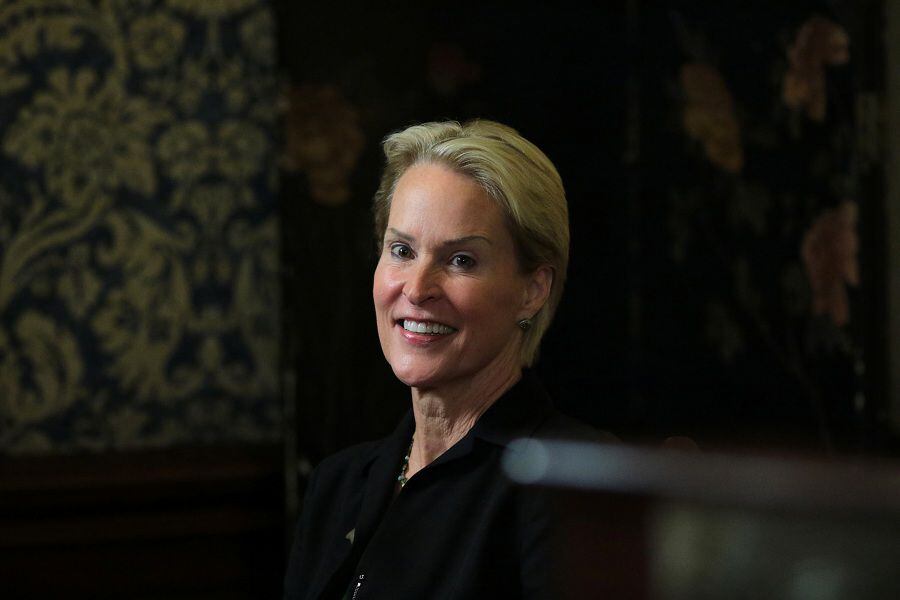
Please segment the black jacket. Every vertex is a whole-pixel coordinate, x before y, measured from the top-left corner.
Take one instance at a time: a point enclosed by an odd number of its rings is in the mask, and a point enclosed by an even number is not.
[[[354,598],[358,600],[378,599],[547,598],[550,594],[547,550],[550,516],[546,501],[537,490],[516,487],[503,476],[500,462],[505,445],[519,437],[600,439],[598,433],[556,411],[536,378],[526,371],[521,380],[492,405],[460,441],[413,477],[392,502],[398,473],[415,425],[410,411],[391,435],[383,440],[352,447],[324,460],[311,475],[285,579],[285,598],[291,600]]]

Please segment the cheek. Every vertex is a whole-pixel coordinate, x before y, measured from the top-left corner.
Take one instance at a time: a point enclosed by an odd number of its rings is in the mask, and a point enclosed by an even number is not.
[[[401,288],[391,276],[391,270],[380,262],[374,272],[372,293],[376,314],[380,317],[391,308],[392,304],[396,299]]]
[[[389,327],[386,322],[390,313],[391,304],[390,299],[390,288],[385,271],[380,261],[373,276],[373,281],[372,294],[375,312],[376,327],[383,352],[388,353],[388,347],[385,345],[388,339],[387,335]]]
[[[456,304],[459,311],[467,315],[474,320],[483,321],[492,328],[508,315],[514,313],[515,295],[508,285],[487,284],[475,286],[460,292],[456,297]]]

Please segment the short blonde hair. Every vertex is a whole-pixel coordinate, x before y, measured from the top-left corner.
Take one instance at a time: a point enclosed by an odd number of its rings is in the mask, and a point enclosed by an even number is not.
[[[383,142],[386,165],[379,188],[374,197],[374,216],[376,240],[380,249],[388,222],[392,197],[401,176],[413,165],[427,162],[443,164],[476,181],[499,206],[506,217],[522,269],[528,273],[544,265],[553,268],[552,286],[547,302],[532,318],[532,327],[525,332],[521,350],[522,365],[531,366],[535,361],[541,339],[548,328],[561,298],[566,276],[570,241],[567,204],[561,179],[555,167],[543,152],[508,126],[486,120],[473,120],[463,124],[453,121],[423,123],[389,135]]]

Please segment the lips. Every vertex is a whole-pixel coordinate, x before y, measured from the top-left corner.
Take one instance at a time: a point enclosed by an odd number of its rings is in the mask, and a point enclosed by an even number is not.
[[[405,330],[414,333],[429,335],[446,335],[457,331],[456,329],[447,325],[433,321],[418,321],[410,319],[402,319],[397,322]]]

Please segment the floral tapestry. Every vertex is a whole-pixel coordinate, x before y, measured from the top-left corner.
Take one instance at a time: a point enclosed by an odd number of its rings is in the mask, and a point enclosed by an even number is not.
[[[654,54],[665,93],[647,103],[665,117],[654,119],[647,157],[647,196],[659,204],[647,210],[664,225],[649,246],[659,264],[648,287],[665,300],[648,308],[648,322],[656,336],[650,344],[669,366],[656,368],[686,393],[677,408],[683,426],[705,420],[727,436],[741,430],[759,439],[762,430],[778,441],[805,439],[811,448],[853,448],[866,434],[871,411],[863,388],[866,360],[863,333],[866,316],[859,311],[860,267],[859,178],[854,133],[855,122],[850,35],[838,16],[812,1],[779,9],[745,4],[731,15],[726,8],[672,9],[652,22],[669,54]]]
[[[279,321],[278,248],[273,131],[275,123],[274,22],[271,7],[263,0],[101,0],[87,1],[19,0],[0,5],[0,395],[0,453],[63,452],[275,439],[280,422],[277,383]]]

